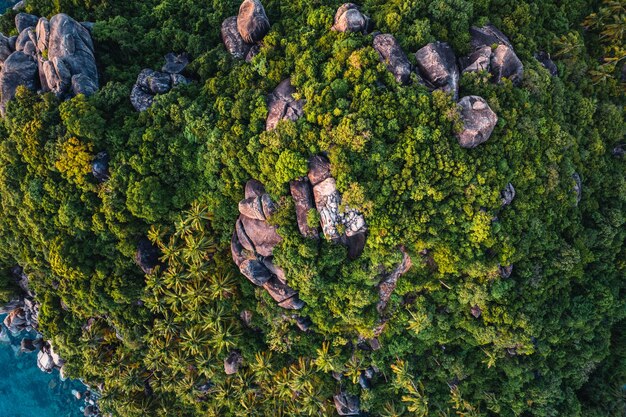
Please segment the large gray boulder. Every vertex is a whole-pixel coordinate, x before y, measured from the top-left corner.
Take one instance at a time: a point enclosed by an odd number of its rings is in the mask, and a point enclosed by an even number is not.
[[[353,3],[346,3],[338,8],[334,18],[334,24],[331,29],[332,30],[342,32],[359,32],[363,34],[367,33],[370,23],[370,19],[360,11],[357,5]]]
[[[492,54],[490,63],[491,65],[491,71],[494,82],[499,83],[504,78],[510,79],[513,83],[518,84],[521,82],[523,75],[523,65],[511,47],[504,45],[499,45]]]
[[[461,60],[463,65],[463,73],[470,72],[474,72],[485,71],[489,72],[491,67],[490,65],[491,61],[492,50],[490,46],[484,46],[479,48],[472,53],[466,58]]]
[[[26,28],[33,27],[37,25],[39,18],[33,15],[25,13],[18,13],[15,17],[15,23],[18,33],[22,33]]]
[[[464,148],[473,148],[488,140],[498,120],[497,116],[491,109],[485,100],[478,96],[465,96],[459,102],[461,119],[463,123],[463,129],[457,135],[460,146]]]
[[[50,22],[45,18],[43,17],[39,19],[36,27],[37,41],[37,50],[41,52],[47,50],[49,45],[50,31]]]
[[[0,67],[4,63],[9,56],[14,52],[15,48],[15,44],[12,45],[10,38],[0,33]]]
[[[107,152],[103,151],[98,153],[92,162],[92,174],[97,181],[101,183],[106,182],[109,178],[109,168],[110,158]]]
[[[244,0],[240,7],[237,19],[237,28],[244,41],[248,43],[255,43],[261,41],[265,35],[270,31],[270,23],[263,6],[260,0]]]
[[[0,103],[0,114],[4,117],[6,110],[6,106],[9,101],[15,97],[15,93],[18,86],[23,86],[34,91],[37,89],[38,79],[37,65],[32,57],[22,52],[13,52],[6,60],[3,65],[0,74],[0,92],[1,96]]]
[[[411,69],[411,65],[406,55],[393,35],[389,34],[380,34],[374,37],[373,44],[374,49],[377,51],[382,61],[386,64],[388,69],[394,76],[397,82],[404,84],[408,84],[410,80]]]
[[[471,42],[472,49],[476,50],[484,46],[490,46],[503,44],[512,48],[512,46],[508,38],[501,31],[491,24],[488,24],[480,28],[473,26],[470,28]]]
[[[416,52],[417,64],[422,78],[429,83],[434,88],[439,89],[452,94],[455,100],[458,98],[459,78],[459,72],[455,55],[451,47],[447,43],[438,41],[433,43],[428,44]]]
[[[545,68],[547,69],[551,76],[556,76],[558,73],[558,69],[555,64],[552,60],[550,54],[544,51],[538,51],[534,56],[541,64]]]
[[[295,121],[302,117],[304,113],[305,100],[296,100],[292,95],[297,91],[292,85],[290,79],[288,78],[280,83],[268,98],[268,115],[266,123],[266,130],[273,130],[281,120],[288,120]]]
[[[280,243],[282,239],[278,233],[276,227],[264,221],[249,218],[245,216],[241,216],[241,223],[251,241],[252,241],[255,250],[259,255],[267,257],[272,255],[274,247]]]
[[[243,59],[249,52],[252,46],[243,39],[237,28],[237,16],[231,16],[223,21],[221,28],[221,36],[226,49],[234,58]]]
[[[91,95],[98,89],[99,81],[92,38],[88,30],[72,18],[64,14],[57,14],[50,19],[48,36],[45,22],[38,26],[37,43],[48,44],[47,60],[53,64],[48,66],[45,75],[47,87],[58,96],[64,98],[80,94]]]
[[[174,74],[180,74],[186,67],[189,63],[189,58],[188,54],[184,53],[175,53],[171,52],[165,55],[166,64],[162,67],[161,71],[165,73]]]

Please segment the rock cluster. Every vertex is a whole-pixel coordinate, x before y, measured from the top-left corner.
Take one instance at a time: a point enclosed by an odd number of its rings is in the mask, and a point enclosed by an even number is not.
[[[357,211],[349,207],[341,208],[341,195],[337,189],[335,179],[331,176],[330,163],[326,157],[318,155],[309,159],[309,166],[308,179],[312,187],[315,206],[319,214],[323,234],[328,240],[345,244],[348,248],[348,255],[350,259],[356,259],[363,251],[365,244],[367,230],[364,217]],[[298,218],[298,224],[304,223],[305,219]]]
[[[255,180],[249,180],[245,188],[245,198],[239,204],[240,215],[236,223],[231,242],[231,250],[233,259],[243,275],[256,286],[263,287],[281,308],[296,310],[303,308],[305,303],[299,299],[297,292],[288,286],[284,271],[273,264],[272,255],[274,247],[282,241],[275,227],[267,222],[275,212],[276,208],[262,184]]]
[[[290,79],[288,78],[281,82],[269,96],[268,99],[268,115],[266,123],[266,130],[269,131],[274,129],[281,120],[288,120],[295,121],[302,117],[304,113],[303,109],[305,104],[305,100],[296,100],[292,95],[297,91],[292,85]]]
[[[270,23],[263,6],[260,0],[244,0],[240,7],[239,12],[237,16],[232,16],[224,20],[221,27],[221,33],[222,39],[227,50],[234,58],[241,59],[245,58],[248,63],[259,51],[260,47],[260,43],[270,29]]]
[[[461,61],[464,72],[487,71],[491,73],[494,82],[498,83],[504,78],[510,79],[513,83],[517,83],[521,82],[523,75],[523,65],[515,53],[513,48],[508,38],[499,30],[494,26],[489,24],[481,28],[475,27],[471,27],[470,32],[472,38],[471,43],[473,51],[470,55]],[[496,46],[494,50],[492,46]]]
[[[438,41],[429,44],[418,50],[415,55],[420,74],[426,83],[426,85],[436,89],[440,89],[451,94],[455,100],[458,98],[459,80],[459,72],[455,55],[451,47],[447,43]]]
[[[37,359],[37,364],[40,370],[47,373],[51,373],[55,369],[60,369],[64,366],[65,361],[59,357],[59,355],[55,353],[53,347],[47,342],[45,342],[42,347],[38,354]]]
[[[332,30],[342,32],[357,32],[365,34],[370,30],[370,19],[359,10],[358,6],[352,3],[345,3],[338,8],[334,18],[334,24],[331,29]]]
[[[373,44],[374,49],[378,52],[381,60],[386,64],[388,69],[394,76],[397,82],[401,84],[409,84],[411,72],[412,70],[411,65],[406,55],[393,35],[389,34],[379,34],[374,37]]]
[[[0,74],[0,89],[3,97],[0,103],[0,112],[4,115],[7,102],[13,98],[17,87],[21,85],[34,91],[40,88],[43,93],[51,91],[63,100],[79,94],[92,95],[99,87],[99,83],[93,44],[89,30],[82,24],[64,14],[57,14],[49,20],[24,13],[18,13],[15,18],[16,27],[19,33],[18,37],[8,38],[0,33],[0,63],[2,67]]]
[[[155,96],[166,93],[178,85],[189,83],[189,80],[184,76],[180,74],[185,68],[189,61],[187,54],[180,54],[168,53],[165,57],[166,62],[161,71],[157,71],[150,69],[145,69],[141,71],[132,90],[130,98],[132,104],[135,109],[140,112],[145,111],[152,106]]]
[[[501,195],[502,207],[510,205],[515,197],[516,193],[514,186],[510,183],[509,182],[503,191],[502,189]]]

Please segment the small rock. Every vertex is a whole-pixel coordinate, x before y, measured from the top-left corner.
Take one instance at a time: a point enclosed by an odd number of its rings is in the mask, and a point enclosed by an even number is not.
[[[298,227],[303,237],[314,238],[318,236],[318,230],[309,226],[307,221],[309,212],[315,208],[314,204],[312,187],[308,178],[295,180],[290,182],[290,191],[295,204],[296,215]]]
[[[244,0],[240,7],[237,19],[237,29],[244,41],[251,44],[261,41],[265,35],[270,31],[270,23],[262,3],[258,0]]]
[[[502,189],[501,196],[502,205],[503,207],[509,205],[510,205],[515,197],[516,193],[514,186],[510,183],[509,182],[503,191]]]
[[[505,279],[510,277],[512,273],[513,269],[513,265],[504,266],[500,265],[498,268],[498,270],[500,277],[505,278]]]
[[[295,319],[296,324],[299,329],[304,332],[307,332],[313,324],[310,318],[308,317],[303,317],[297,316]]]
[[[224,359],[224,370],[227,375],[232,375],[237,373],[241,364],[243,363],[243,358],[238,351],[232,351],[226,359]]]
[[[534,55],[535,59],[536,59],[540,62],[543,67],[547,69],[551,76],[556,76],[558,73],[558,69],[553,61],[552,61],[549,53],[542,51],[540,51]]]
[[[289,310],[298,310],[302,309],[305,305],[305,302],[301,300],[298,296],[299,295],[296,295],[292,297],[279,303],[278,304],[279,307]]]
[[[411,69],[411,65],[406,55],[393,35],[389,34],[381,34],[374,37],[373,44],[374,49],[378,52],[381,59],[387,66],[388,70],[393,74],[397,82],[403,84],[408,84],[410,80]]]
[[[580,203],[582,196],[582,181],[580,176],[576,171],[572,176],[572,177],[574,181],[574,185],[573,190],[575,191],[576,195],[576,206]]]
[[[275,277],[273,277],[262,285],[269,294],[277,303],[281,303],[288,299],[292,297],[297,296],[297,294],[292,288],[287,285],[283,283]]]
[[[462,61],[466,62],[465,63],[463,73],[469,72],[490,71],[490,65],[492,50],[490,46],[483,46],[475,51]]]
[[[38,72],[38,66],[32,57],[22,52],[13,52],[6,60],[3,65],[0,74],[0,114],[4,117],[7,103],[14,98],[18,86],[24,86],[33,91],[37,90]]]
[[[246,199],[254,197],[258,197],[266,193],[265,189],[262,183],[257,180],[251,179],[246,183],[245,188],[244,194]]]
[[[221,28],[221,36],[226,49],[235,59],[242,59],[247,56],[251,48],[251,45],[245,42],[237,29],[237,16],[231,16],[223,21]]]
[[[252,311],[248,310],[245,310],[240,313],[240,317],[246,326],[250,327],[252,322],[253,315]]]
[[[7,37],[0,33],[0,65],[5,62],[8,57],[15,51],[15,44],[11,44],[10,38]]]
[[[358,397],[350,395],[344,392],[342,392],[333,397],[335,406],[337,411],[340,416],[356,416],[360,415],[360,402]]]
[[[26,353],[31,353],[37,350],[37,348],[34,343],[35,341],[36,340],[25,338],[21,340],[20,351]]]
[[[107,181],[109,178],[109,165],[110,159],[108,153],[105,151],[98,153],[92,163],[92,174],[100,183]]]
[[[488,24],[480,28],[474,26],[470,28],[471,42],[472,49],[476,50],[484,46],[500,45],[501,44],[513,48],[509,40],[501,31],[491,24]]]
[[[358,6],[352,3],[346,3],[340,6],[335,15],[334,20],[334,24],[331,29],[332,30],[342,32],[359,32],[366,35],[370,25],[370,19],[359,10]]]
[[[266,257],[272,255],[274,247],[280,243],[282,239],[278,233],[276,227],[268,224],[267,222],[253,219],[243,216],[241,216],[241,223],[247,235],[253,243],[255,251],[260,255]]]
[[[626,144],[618,144],[618,145],[614,147],[612,151],[612,155],[619,158],[624,157],[625,154],[626,156]]]
[[[174,74],[180,74],[186,67],[189,63],[189,58],[188,54],[184,53],[177,54],[170,51],[165,57],[166,64],[162,67],[161,71],[165,73]]]
[[[268,98],[268,115],[266,123],[266,130],[268,131],[273,130],[280,121],[285,120],[295,121],[302,117],[304,113],[305,100],[297,100],[292,96],[297,90],[292,86],[289,77],[280,83]]]
[[[325,156],[317,155],[310,158],[308,166],[308,177],[313,187],[331,176],[330,165],[329,161]]]
[[[251,282],[255,285],[262,286],[268,281],[272,278],[270,271],[266,268],[264,264],[257,260],[253,260],[247,259],[242,262],[240,266],[240,270],[243,275]]]
[[[159,259],[160,255],[159,249],[155,246],[146,238],[142,238],[139,242],[137,248],[136,254],[134,259],[137,265],[141,267],[142,271],[146,274],[151,274],[154,270],[160,263]]]
[[[460,146],[464,148],[473,148],[488,140],[493,130],[497,123],[498,119],[497,115],[493,112],[484,99],[478,96],[465,96],[458,103],[461,109],[461,117],[463,124],[463,130],[457,134]]]
[[[475,306],[471,307],[471,313],[475,318],[479,318],[482,314],[482,310],[481,309],[478,305],[473,305]]]
[[[441,89],[444,91],[452,94],[455,100],[458,98],[459,78],[459,72],[455,55],[451,47],[447,43],[438,41],[433,43],[428,44],[416,52],[416,57],[421,76],[435,88]]]

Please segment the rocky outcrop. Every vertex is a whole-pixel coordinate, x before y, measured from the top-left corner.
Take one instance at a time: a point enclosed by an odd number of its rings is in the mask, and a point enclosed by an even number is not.
[[[240,215],[237,220],[231,241],[231,251],[233,259],[242,274],[254,285],[265,289],[281,308],[297,310],[304,307],[304,302],[299,299],[297,292],[288,286],[284,271],[275,265],[272,258],[273,250],[282,240],[275,227],[268,222],[277,209],[260,182],[251,179],[245,186],[245,198],[239,204]]]
[[[47,373],[51,373],[55,369],[61,369],[65,362],[64,360],[60,358],[58,354],[55,353],[53,348],[50,344],[46,342],[43,345],[38,355],[37,360],[37,364],[40,370]]]
[[[465,96],[459,102],[461,119],[463,124],[463,128],[457,135],[460,146],[464,148],[473,148],[488,140],[498,120],[497,116],[491,109],[484,99],[478,96]]]
[[[473,51],[469,56],[461,60],[463,67],[463,72],[490,71],[493,82],[498,83],[504,78],[510,79],[514,83],[518,83],[522,80],[523,74],[523,65],[515,53],[512,44],[506,36],[493,25],[489,24],[481,28],[471,27],[470,32],[472,38],[471,43]]]
[[[396,288],[398,279],[403,275],[407,273],[412,266],[412,261],[404,247],[399,250],[401,250],[403,257],[400,263],[391,273],[380,282],[378,286],[379,296],[379,301],[377,305],[377,309],[380,314],[382,314],[387,306],[388,302]]]
[[[406,55],[393,35],[389,34],[379,34],[374,37],[373,46],[380,56],[381,61],[385,63],[388,69],[394,76],[397,82],[403,84],[408,84],[410,80],[411,69],[411,65]]]
[[[227,50],[234,58],[241,59],[245,58],[248,63],[260,51],[260,43],[264,37],[270,30],[270,23],[263,6],[259,0],[244,0],[240,7],[238,15],[229,17],[223,21],[221,28],[221,33],[222,39]]]
[[[308,216],[310,211],[315,209],[313,194],[310,182],[308,178],[304,177],[290,182],[290,192],[295,204],[297,222],[300,233],[305,237],[312,238],[317,238],[319,233],[317,229],[308,225]]]
[[[37,65],[33,58],[23,52],[18,51],[12,53],[3,64],[0,74],[0,92],[1,96],[0,103],[0,114],[4,117],[7,103],[15,97],[16,90],[19,86],[23,86],[31,90],[35,91],[38,84],[38,78]]]
[[[541,64],[543,67],[547,69],[551,76],[555,76],[558,75],[558,69],[555,64],[552,60],[549,53],[542,51],[538,51],[534,56]]]
[[[572,173],[572,178],[574,181],[573,191],[576,193],[576,205],[577,207],[580,202],[582,197],[582,181],[580,176],[576,171],[573,175]]]
[[[155,246],[146,238],[142,238],[138,243],[137,248],[134,259],[135,263],[139,266],[145,274],[151,274],[154,270],[160,263],[159,256],[160,258],[160,253],[159,249]]]
[[[29,28],[33,28],[37,25],[39,18],[33,15],[25,13],[18,13],[15,17],[15,25],[17,29],[18,33],[22,33],[25,29]]]
[[[318,155],[310,158],[308,177],[313,189],[313,194],[316,208],[319,213],[323,234],[329,240],[336,243],[340,242],[347,245],[350,259],[354,259],[362,254],[365,244],[366,225],[364,217],[357,211],[348,207],[341,208],[341,195],[337,189],[335,181],[330,172],[330,162],[324,156]]]
[[[334,24],[331,28],[331,30],[342,32],[358,32],[364,34],[368,32],[370,25],[370,21],[369,17],[360,12],[359,8],[356,4],[350,3],[346,3],[338,8],[334,18]]]
[[[510,183],[507,184],[507,185],[501,193],[501,203],[502,207],[510,205],[515,197],[516,193],[514,186]]]
[[[265,35],[270,31],[270,23],[263,6],[260,0],[244,0],[240,6],[239,12],[237,18],[237,28],[244,41],[251,44],[261,41]]]
[[[305,100],[297,100],[292,96],[297,91],[292,85],[289,78],[282,81],[268,97],[268,115],[266,123],[266,130],[273,130],[281,120],[288,120],[295,121],[302,117],[304,113],[303,109],[305,104]]]
[[[345,392],[342,392],[332,397],[337,411],[340,416],[360,416],[360,402],[358,396],[353,396]]]
[[[415,55],[421,77],[433,88],[440,89],[453,95],[455,101],[458,97],[459,79],[459,72],[455,55],[451,47],[447,43],[438,41],[429,44],[418,50]]]
[[[156,71],[151,69],[145,69],[141,71],[132,90],[130,99],[133,106],[139,112],[145,111],[152,106],[154,99],[157,95],[165,94],[178,85],[182,84],[186,84],[190,81],[180,74],[185,68],[189,61],[187,54],[178,54],[170,53],[165,56],[166,63],[163,67],[163,72]]]
[[[96,180],[102,183],[108,180],[110,175],[109,172],[109,166],[110,158],[107,152],[103,151],[98,153],[92,162],[92,174]]]

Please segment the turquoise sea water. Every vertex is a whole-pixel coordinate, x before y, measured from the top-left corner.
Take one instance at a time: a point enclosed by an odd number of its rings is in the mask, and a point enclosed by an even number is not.
[[[19,344],[16,348],[10,342],[0,341],[0,417],[78,417],[84,415],[80,409],[84,404],[83,400],[76,399],[71,391],[75,390],[82,394],[87,388],[78,381],[67,380],[61,382],[58,370],[48,375],[37,368],[37,352],[27,353],[19,353]],[[0,324],[4,319],[5,315],[0,315]],[[14,343],[19,343],[19,339],[14,339]]]

